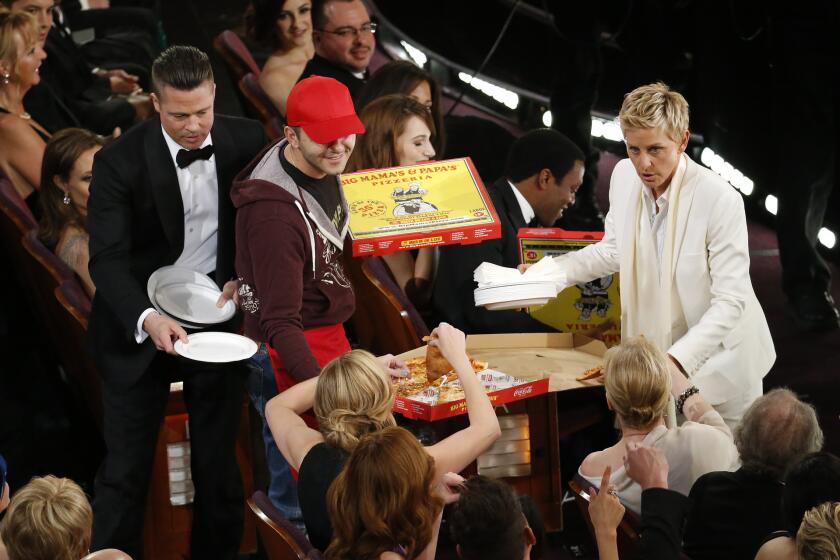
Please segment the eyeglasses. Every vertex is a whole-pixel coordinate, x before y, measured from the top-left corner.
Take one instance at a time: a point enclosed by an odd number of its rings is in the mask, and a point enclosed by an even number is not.
[[[320,29],[316,31],[332,34],[337,36],[342,39],[346,39],[352,36],[355,38],[360,35],[372,35],[376,33],[377,27],[377,23],[373,22],[370,22],[363,25],[359,28],[347,27],[340,28],[334,31],[331,31]]]

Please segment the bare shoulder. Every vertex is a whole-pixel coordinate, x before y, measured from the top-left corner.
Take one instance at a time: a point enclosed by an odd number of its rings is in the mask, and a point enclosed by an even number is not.
[[[56,248],[56,253],[63,261],[72,265],[76,263],[81,259],[87,259],[88,251],[89,234],[83,229],[74,225],[69,225],[63,230]]]
[[[777,537],[764,543],[755,556],[755,560],[795,560],[797,557],[795,540],[789,537]]]
[[[582,462],[579,469],[581,474],[588,477],[598,477],[602,475],[605,467],[609,464],[608,457],[608,449],[590,453]]]
[[[380,554],[379,560],[405,560],[405,558],[399,554],[391,551],[387,551]]]

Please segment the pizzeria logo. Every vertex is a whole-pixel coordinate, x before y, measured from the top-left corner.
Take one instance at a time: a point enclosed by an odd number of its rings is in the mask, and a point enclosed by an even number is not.
[[[422,188],[419,182],[414,181],[408,184],[408,188],[404,189],[400,187],[394,189],[391,196],[396,203],[393,213],[396,216],[401,216],[433,212],[438,210],[436,206],[423,200],[423,195],[428,194],[427,190]]]

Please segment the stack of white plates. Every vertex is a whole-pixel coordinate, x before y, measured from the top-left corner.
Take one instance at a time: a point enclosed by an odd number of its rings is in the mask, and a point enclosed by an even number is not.
[[[216,305],[221,292],[213,280],[206,275],[183,267],[169,266],[158,269],[150,277],[147,284],[147,295],[157,312],[174,320],[183,327],[195,330],[202,329],[226,322],[236,314],[236,307],[233,301],[228,301],[221,308]],[[243,336],[225,332],[204,332],[190,334],[186,344],[179,340],[173,345],[176,353],[193,360],[218,363],[244,360],[255,354],[258,348],[255,342]]]
[[[553,298],[557,296],[557,286],[555,282],[543,280],[535,280],[494,284],[490,286],[476,288],[474,292],[475,306],[483,306],[490,310],[497,310],[516,309],[534,306],[543,305]]]
[[[160,313],[173,319],[185,328],[200,329],[227,321],[235,315],[236,309],[234,302],[229,300],[221,309],[216,304],[221,293],[215,282],[206,275],[183,267],[167,266],[159,269],[150,276],[147,285],[147,294],[154,308]]]

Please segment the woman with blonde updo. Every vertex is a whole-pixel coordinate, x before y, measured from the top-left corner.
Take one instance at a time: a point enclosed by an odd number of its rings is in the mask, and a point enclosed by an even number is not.
[[[604,380],[608,407],[615,412],[622,437],[613,447],[589,454],[580,466],[579,475],[597,487],[606,467],[612,467],[611,490],[632,510],[639,513],[641,509],[641,487],[627,476],[624,464],[627,450],[639,446],[660,448],[664,452],[670,466],[668,478],[669,488],[687,495],[697,478],[711,471],[734,471],[739,465],[738,454],[731,432],[721,416],[703,398],[699,392],[693,392],[681,402],[686,421],[677,428],[666,425],[666,416],[674,417],[673,412],[667,414],[671,397],[680,398],[690,386],[689,382],[680,372],[668,367],[666,355],[654,344],[643,337],[629,339],[608,351],[605,357]]]
[[[328,489],[361,439],[366,435],[396,425],[391,411],[395,395],[393,385],[386,370],[390,370],[392,375],[405,366],[390,356],[378,358],[363,350],[352,350],[326,364],[319,376],[293,386],[271,400],[266,407],[266,418],[279,450],[292,468],[298,471],[298,496],[308,536],[314,546],[323,552],[331,541],[333,532],[327,511],[326,497]],[[452,364],[464,390],[469,419],[468,426],[425,450],[434,461],[436,484],[449,472],[459,472],[490,446],[500,435],[498,420],[487,396],[473,370],[466,354],[464,333],[443,322],[433,331],[430,343],[438,347],[445,358]],[[307,426],[301,415],[313,407],[319,426],[319,431]]]

